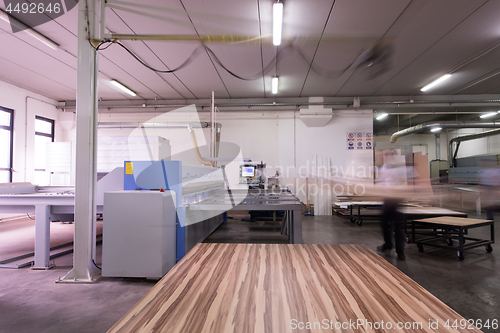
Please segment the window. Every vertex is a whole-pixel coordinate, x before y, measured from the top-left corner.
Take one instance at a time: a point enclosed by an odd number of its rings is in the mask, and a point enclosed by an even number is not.
[[[53,120],[38,116],[36,116],[35,119],[35,175],[34,180],[35,184],[40,185],[50,185],[50,173],[45,170],[46,164],[46,143],[54,141],[54,120]]]
[[[5,183],[12,182],[12,176],[13,168],[12,170],[13,158],[13,119],[14,111],[6,108],[0,107],[0,183]]]

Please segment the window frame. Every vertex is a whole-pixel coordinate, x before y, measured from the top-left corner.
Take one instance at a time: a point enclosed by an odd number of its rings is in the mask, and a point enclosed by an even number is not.
[[[35,137],[37,136],[41,136],[51,138],[51,142],[54,142],[55,134],[55,120],[36,115],[35,116],[35,123],[37,119],[38,120],[39,120],[47,122],[51,124],[51,132],[50,134],[42,132],[39,132],[35,131]],[[34,171],[44,171],[45,173],[45,169],[36,169],[35,167]]]
[[[6,130],[10,131],[10,146],[9,167],[7,168],[0,168],[1,171],[8,171],[9,173],[9,182],[13,182],[13,156],[14,148],[13,144],[14,140],[14,110],[0,106],[0,111],[10,113],[10,126],[0,125],[0,128]]]

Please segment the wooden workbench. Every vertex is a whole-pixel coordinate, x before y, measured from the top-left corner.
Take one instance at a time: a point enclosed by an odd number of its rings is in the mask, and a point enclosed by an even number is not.
[[[463,217],[467,217],[466,213],[456,211],[444,208],[438,207],[401,207],[397,209],[401,213],[405,215],[408,220],[435,217],[446,216]]]
[[[198,244],[125,315],[107,332],[273,332],[302,332],[301,325],[317,325],[308,332],[381,332],[385,331],[432,332],[482,332],[477,329],[446,329],[444,325],[463,318],[416,283],[364,245],[249,244]],[[423,327],[410,330],[396,329],[397,323],[421,323]],[[370,325],[385,325],[386,329],[370,329]],[[437,325],[439,329],[429,328],[429,321]],[[349,324],[361,320],[357,328]],[[390,322],[394,329],[387,329]]]
[[[419,252],[424,252],[424,245],[449,249],[456,250],[458,259],[465,260],[464,250],[485,246],[486,252],[491,253],[493,250],[492,245],[495,241],[494,234],[494,220],[473,219],[450,216],[442,216],[417,220],[412,220],[412,241],[417,244]],[[480,239],[466,236],[467,230],[481,227],[490,227],[490,239]],[[424,235],[425,238],[416,240],[416,235]],[[456,240],[458,244],[454,246]]]

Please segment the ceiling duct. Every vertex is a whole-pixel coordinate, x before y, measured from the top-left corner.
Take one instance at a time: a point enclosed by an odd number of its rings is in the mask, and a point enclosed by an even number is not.
[[[437,127],[441,127],[442,129],[449,128],[457,128],[455,129],[464,128],[500,128],[500,122],[485,122],[463,121],[443,121],[441,122],[436,122],[420,124],[394,133],[390,138],[390,142],[395,142],[401,137],[416,133],[421,132],[425,130]]]
[[[326,125],[332,118],[333,112],[332,108],[326,108],[321,104],[325,102],[324,101],[323,97],[309,97],[309,103],[319,103],[317,104],[310,104],[308,109],[300,109],[300,120],[308,127],[322,127]]]
[[[467,141],[500,134],[500,127],[499,129],[495,129],[487,131],[459,137],[454,138],[449,141],[449,148],[448,153],[449,155],[450,167],[456,167],[456,159],[458,152],[459,147],[461,142],[466,141]],[[453,154],[453,143],[457,141],[457,145],[455,149],[455,151]]]

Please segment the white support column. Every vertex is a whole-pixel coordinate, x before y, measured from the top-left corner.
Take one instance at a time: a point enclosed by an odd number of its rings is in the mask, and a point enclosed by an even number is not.
[[[440,134],[438,133],[439,134],[435,134],[435,138],[436,152],[436,160],[440,160]]]
[[[96,177],[97,118],[97,78],[98,72],[97,53],[89,42],[89,38],[97,38],[99,22],[98,14],[100,10],[98,4],[98,0],[79,1],[78,8],[78,45],[76,117],[76,166],[75,189],[75,223],[73,269],[59,282],[88,283],[94,282],[100,273],[93,263],[95,258],[96,226],[95,216],[96,208],[95,199]]]
[[[35,229],[34,264],[32,269],[39,269],[43,270],[51,268],[50,261],[50,223],[49,219],[50,205],[35,205]]]

